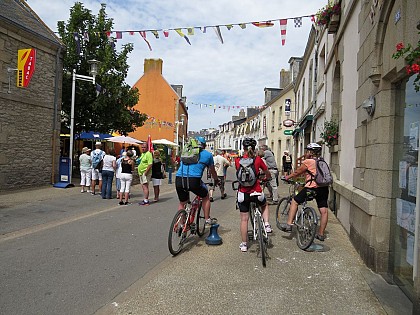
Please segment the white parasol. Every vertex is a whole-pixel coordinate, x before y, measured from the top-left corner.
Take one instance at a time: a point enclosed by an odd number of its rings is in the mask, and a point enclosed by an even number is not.
[[[143,141],[138,140],[134,138],[127,136],[117,136],[113,137],[105,138],[105,140],[112,142],[120,143],[135,144],[139,144],[143,143]]]
[[[155,144],[161,144],[174,147],[180,145],[177,145],[177,144],[166,139],[160,139],[156,140],[153,140],[152,143]]]

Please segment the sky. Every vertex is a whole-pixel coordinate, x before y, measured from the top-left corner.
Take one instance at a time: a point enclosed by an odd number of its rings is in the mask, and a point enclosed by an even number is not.
[[[232,116],[237,115],[240,109],[264,104],[264,88],[278,88],[280,69],[289,70],[288,60],[292,57],[301,57],[304,53],[311,25],[310,17],[302,18],[302,27],[296,29],[293,18],[315,14],[321,8],[327,4],[327,0],[294,1],[286,0],[194,0],[147,0],[103,1],[85,0],[82,5],[97,16],[102,3],[106,3],[106,13],[114,22],[114,31],[135,31],[134,35],[122,32],[122,39],[118,40],[117,49],[127,43],[133,43],[134,49],[128,58],[129,70],[126,83],[132,86],[143,74],[144,59],[159,58],[163,60],[163,76],[169,84],[183,85],[183,95],[187,100],[189,120],[188,131],[198,131],[204,128],[215,128],[231,120]],[[63,0],[59,1],[27,0],[28,4],[53,31],[57,31],[57,21],[68,21],[73,1]],[[165,38],[163,32],[159,31],[159,40],[150,32],[146,32],[146,37],[152,48],[152,52],[138,32],[147,30],[176,29],[181,28],[183,33],[187,35],[191,45],[173,30],[169,30],[169,36]],[[224,43],[220,42],[213,28],[207,28],[206,33],[194,28],[194,35],[188,35],[187,27],[215,26],[219,24]],[[273,21],[274,27],[260,28],[248,23],[244,30],[236,24],[229,31],[226,25],[252,22],[264,22]],[[284,47],[281,40],[279,19],[288,19]]]

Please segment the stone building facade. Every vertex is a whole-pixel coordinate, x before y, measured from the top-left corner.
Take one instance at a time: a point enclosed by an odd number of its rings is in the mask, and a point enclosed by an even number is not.
[[[61,42],[30,8],[25,1],[7,0],[1,0],[0,5],[0,148],[0,191],[4,190],[52,184],[58,179],[60,140],[60,119],[63,53],[64,48]],[[34,72],[28,87],[16,87],[17,74],[18,50],[32,48],[36,50],[36,63]]]

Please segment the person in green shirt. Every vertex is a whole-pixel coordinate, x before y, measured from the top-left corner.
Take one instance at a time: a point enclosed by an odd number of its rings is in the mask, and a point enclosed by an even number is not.
[[[151,182],[152,169],[153,161],[153,157],[150,151],[149,151],[146,143],[142,143],[140,147],[141,151],[140,161],[138,167],[138,172],[140,180],[140,183],[142,186],[144,197],[143,201],[138,204],[147,206],[150,204],[148,199],[149,197],[149,182]]]

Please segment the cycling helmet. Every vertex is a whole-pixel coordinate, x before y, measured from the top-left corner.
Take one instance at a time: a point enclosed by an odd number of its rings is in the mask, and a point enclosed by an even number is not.
[[[244,138],[242,142],[242,146],[245,148],[249,147],[250,146],[251,146],[253,150],[254,150],[257,143],[255,139],[249,138]]]
[[[196,140],[202,144],[200,145],[204,148],[206,144],[206,141],[204,137],[200,136],[196,137]]]
[[[309,143],[306,147],[307,150],[311,150],[312,151],[317,152],[321,151],[322,147],[319,144],[315,143]]]

